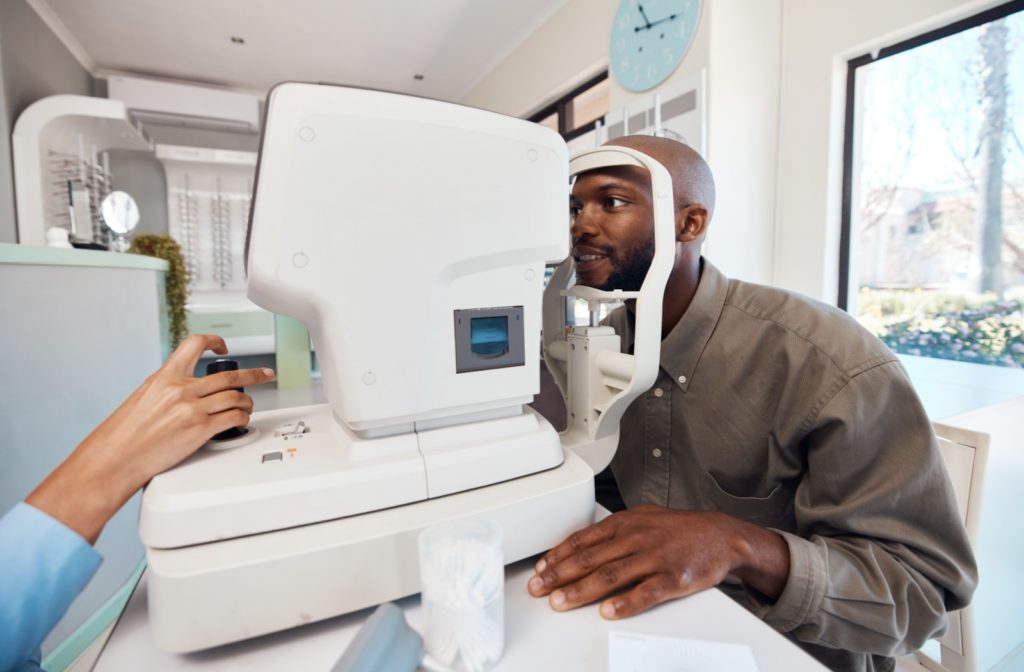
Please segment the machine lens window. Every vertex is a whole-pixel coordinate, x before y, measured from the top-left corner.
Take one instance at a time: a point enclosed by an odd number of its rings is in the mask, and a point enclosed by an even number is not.
[[[480,357],[498,357],[507,353],[509,349],[508,317],[504,316],[473,318],[470,323],[470,343],[473,354]]]

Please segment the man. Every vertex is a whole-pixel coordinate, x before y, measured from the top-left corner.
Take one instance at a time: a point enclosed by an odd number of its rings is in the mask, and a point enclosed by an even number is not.
[[[155,475],[174,466],[201,447],[213,435],[233,427],[247,425],[253,406],[252,398],[235,388],[273,381],[275,373],[269,369],[226,371],[198,379],[192,374],[204,350],[227,355],[226,345],[220,337],[191,335],[175,351],[160,369],[152,375],[21,503],[0,518],[0,672],[12,669],[38,669],[40,644],[98,568],[102,558],[92,547],[108,520]]]
[[[548,596],[552,608],[563,611],[599,600],[605,618],[625,618],[670,599],[717,585],[833,670],[892,670],[893,656],[914,650],[944,630],[947,611],[967,605],[976,583],[976,566],[928,419],[896,357],[844,312],[788,292],[727,279],[699,253],[716,203],[710,168],[692,148],[664,138],[634,136],[610,142],[646,153],[664,165],[674,179],[676,259],[664,292],[661,367],[655,385],[631,405],[621,421],[619,446],[611,468],[628,509],[575,533],[540,559],[528,587],[534,596]],[[653,257],[653,215],[649,174],[638,167],[593,170],[577,177],[570,201],[573,248],[578,282],[603,289],[638,290]],[[628,351],[632,346],[633,304],[608,316]]]

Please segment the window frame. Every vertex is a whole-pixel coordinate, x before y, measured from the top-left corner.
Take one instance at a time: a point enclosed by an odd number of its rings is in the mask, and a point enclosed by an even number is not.
[[[850,312],[849,297],[851,278],[852,209],[854,146],[854,129],[856,109],[856,75],[859,68],[898,54],[1005,17],[1024,10],[1024,0],[1012,0],[968,17],[878,50],[848,60],[845,96],[842,183],[838,291],[837,306],[844,311]]]
[[[606,114],[578,128],[573,128],[573,103],[576,97],[603,82],[609,78],[609,70],[605,70],[529,116],[527,120],[535,123],[539,123],[552,115],[557,115],[558,125],[558,131],[566,142],[570,141],[593,130],[599,121],[604,124]]]

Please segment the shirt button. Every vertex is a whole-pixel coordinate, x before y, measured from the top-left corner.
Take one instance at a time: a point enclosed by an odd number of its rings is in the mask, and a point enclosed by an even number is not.
[[[682,375],[678,377],[678,382],[681,384],[685,384],[687,380],[686,375]]]
[[[661,398],[664,394],[663,390],[660,388],[656,388],[653,393],[655,397]]]
[[[656,448],[654,449],[653,449],[652,453],[655,458],[657,458],[661,457],[662,453],[661,449]]]

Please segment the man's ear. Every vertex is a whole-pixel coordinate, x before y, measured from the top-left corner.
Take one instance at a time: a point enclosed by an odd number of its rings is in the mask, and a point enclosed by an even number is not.
[[[705,233],[708,222],[707,215],[707,210],[702,204],[693,204],[676,209],[676,242],[690,242],[701,239]]]

